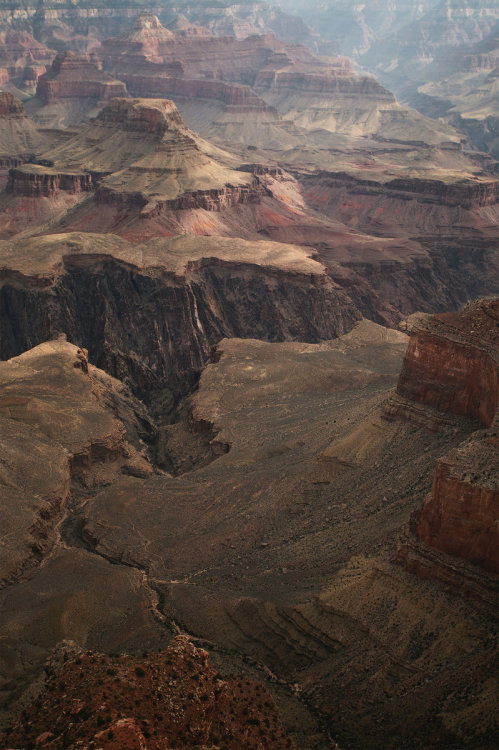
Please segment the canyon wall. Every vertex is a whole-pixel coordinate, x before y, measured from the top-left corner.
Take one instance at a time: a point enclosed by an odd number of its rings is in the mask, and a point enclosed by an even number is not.
[[[446,423],[452,428],[449,416],[459,419],[466,418],[471,434],[460,446],[436,462],[432,489],[421,509],[415,512],[408,529],[399,546],[397,557],[409,570],[427,578],[435,578],[462,594],[491,603],[499,588],[495,574],[499,573],[499,440],[497,435],[499,396],[499,300],[474,303],[460,313],[425,318],[416,323],[397,387],[398,401],[388,406],[388,418],[396,416],[417,421],[438,430]],[[478,425],[487,428],[472,432]]]
[[[145,271],[107,256],[69,255],[64,258],[62,272],[53,280],[45,278],[27,278],[17,273],[4,272],[0,291],[1,359],[11,357],[60,332],[66,333],[69,340],[89,349],[89,358],[101,368],[127,382],[141,395],[152,392],[173,373],[196,371],[206,362],[212,346],[224,337],[253,337],[273,341],[293,340],[310,341],[333,338],[350,329],[360,316],[350,299],[324,275],[306,274],[262,267],[248,263],[223,262],[214,258],[191,263],[186,278],[154,268]]]
[[[100,101],[106,101],[113,97],[122,97],[127,95],[125,84],[112,78],[112,77],[98,69],[97,64],[86,57],[69,52],[58,53],[52,64],[51,68],[38,79],[36,94],[43,103],[48,104],[66,98],[94,98]]]
[[[488,427],[494,423],[499,402],[499,374],[498,370],[497,329],[499,321],[499,301],[486,304],[475,313],[447,314],[425,319],[419,323],[411,335],[411,339],[397,387],[397,394],[408,401],[432,407],[438,411],[469,417]]]
[[[39,168],[37,164],[23,168],[10,168],[6,191],[17,196],[34,198],[55,196],[61,190],[74,194],[93,190],[93,179],[91,174],[85,173],[80,174],[60,172],[50,168]]]
[[[415,533],[424,544],[494,573],[499,573],[499,533],[497,521],[499,502],[498,469],[499,441],[496,436],[487,433],[477,436],[451,454],[439,460],[436,465],[432,490],[415,521]]]

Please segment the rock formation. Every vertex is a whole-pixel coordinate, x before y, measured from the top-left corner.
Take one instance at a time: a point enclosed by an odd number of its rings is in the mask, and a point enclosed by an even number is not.
[[[475,574],[477,567],[495,575],[499,572],[497,517],[499,495],[497,421],[499,394],[498,341],[499,305],[497,301],[473,304],[461,313],[424,318],[415,324],[397,388],[398,400],[392,401],[388,407],[389,419],[396,415],[417,421],[433,429],[444,429],[443,424],[449,421],[449,414],[468,418],[472,430],[478,424],[490,428],[473,433],[468,440],[436,463],[432,489],[421,509],[414,514],[407,534],[400,544],[398,556],[409,569],[424,577],[437,578],[465,595],[491,602],[498,586],[493,576]]]
[[[453,453],[437,461],[432,490],[419,515],[416,528],[416,535],[425,545],[495,573],[499,573],[499,538],[497,528],[497,512],[499,500],[499,489],[498,462],[499,456],[497,436],[492,432],[484,432],[473,435],[469,442],[461,446]]]
[[[37,78],[50,64],[54,56],[55,52],[39,41],[28,31],[16,29],[2,23],[0,27],[0,68],[7,70],[8,80],[14,84],[22,86],[27,83],[28,88],[32,88],[36,83]]]
[[[1,514],[5,538],[0,557],[0,588],[22,579],[51,551],[58,538],[58,525],[70,499],[69,493],[104,483],[114,474],[126,471],[145,476],[152,471],[147,459],[136,450],[140,445],[139,434],[147,434],[148,424],[143,409],[118,382],[89,366],[86,351],[68,343],[63,338],[43,344],[15,359],[0,363],[0,407],[2,451],[5,457]],[[102,401],[115,402],[116,416],[123,414],[125,423],[104,408]],[[39,378],[40,367],[44,376]]]
[[[341,289],[330,280],[323,266],[309,258],[306,249],[279,243],[235,241],[227,238],[184,238],[153,240],[141,245],[114,237],[81,233],[39,238],[19,244],[3,243],[3,280],[1,292],[5,304],[11,311],[9,322],[2,318],[2,358],[24,351],[29,341],[42,341],[60,331],[89,348],[92,360],[108,371],[130,382],[141,395],[157,387],[171,374],[199,369],[205,362],[213,345],[223,336],[258,336],[273,340],[295,339],[314,341],[335,336],[349,330],[360,315],[356,307]],[[32,254],[36,250],[40,264],[33,267]],[[127,314],[120,305],[127,299]],[[18,318],[22,307],[25,324]]]
[[[104,69],[125,82],[131,94],[143,96],[168,95],[181,102],[187,97],[201,100],[197,106],[203,106],[203,99],[224,98],[226,104],[238,103],[244,93],[232,99],[212,82],[222,80],[231,84],[251,86],[258,96],[287,119],[309,131],[320,127],[328,131],[360,135],[378,134],[388,138],[392,130],[398,131],[400,140],[415,140],[410,133],[411,129],[424,132],[430,143],[459,140],[453,130],[416,115],[396,102],[392,94],[371,78],[357,76],[347,58],[318,60],[302,45],[286,45],[271,35],[256,35],[241,39],[233,37],[177,37],[162,27],[157,18],[147,14],[139,16],[133,29],[118,39],[107,39],[99,50]],[[255,100],[256,112],[260,108]]]
[[[263,3],[167,3],[144,14],[143,0],[91,8],[65,2],[5,1],[0,21],[26,30],[25,45],[8,47],[0,72],[1,85],[22,95],[39,91],[26,105],[38,128],[11,94],[0,96],[0,355],[0,715],[1,746],[232,747],[331,749],[337,739],[344,748],[433,747],[495,749],[497,557],[498,255],[499,183],[494,155],[473,151],[462,131],[400,105],[390,91],[340,56],[318,58],[310,51],[328,47],[307,31],[307,46],[275,39],[272,28],[291,38],[304,27]],[[358,7],[335,0],[337,29],[353,11],[361,27],[363,51],[375,50],[374,36],[397,27],[405,12],[426,35],[427,47],[401,33],[409,64],[442,47],[441,32],[471,30],[482,42],[466,41],[466,76],[491,75],[495,47],[486,48],[488,6],[459,22],[452,7],[430,31],[417,23],[430,11],[426,0],[416,8],[401,0],[386,8],[371,0]],[[480,294],[492,297],[451,313]],[[7,61],[18,48],[19,64]]]
[[[33,122],[27,117],[25,108],[21,101],[11,94],[6,92],[0,92],[0,168],[11,167],[22,163],[33,157],[35,152],[47,145],[46,140],[43,135],[39,133]]]
[[[476,148],[492,153],[496,159],[499,155],[499,108],[497,104],[497,94],[499,70],[499,42],[497,31],[475,44],[471,45],[465,50],[453,55],[450,61],[443,60],[438,71],[434,72],[430,81],[420,86],[412,98],[415,105],[423,112],[443,119],[464,131]]]
[[[114,656],[84,651],[71,642],[62,644],[47,662],[44,690],[17,725],[3,739],[10,746],[28,746],[33,743],[46,748],[57,748],[61,741],[73,743],[95,743],[111,750],[129,747],[154,750],[180,744],[185,749],[220,745],[235,750],[243,746],[296,750],[296,745],[284,731],[274,700],[259,683],[236,676],[223,678],[210,662],[208,652],[195,646],[184,636],[177,636],[164,652],[141,657],[128,655]]]
[[[66,51],[57,55],[48,71],[38,78],[36,97],[29,102],[29,111],[36,121],[46,127],[62,127],[91,118],[110,98],[126,96],[127,92],[124,84],[100,70],[96,62],[85,56]]]
[[[81,655],[82,665],[71,656],[32,709],[33,692],[24,693],[56,642],[69,637],[86,649],[138,652],[162,649],[178,627],[197,634],[230,673],[252,670],[279,699],[283,723],[301,748],[330,748],[332,742],[314,721],[309,706],[327,720],[333,737],[357,747],[368,734],[371,748],[385,747],[387,735],[400,737],[407,745],[425,715],[424,740],[435,743],[450,737],[457,746],[465,736],[470,747],[484,747],[492,729],[490,672],[492,619],[490,598],[483,597],[479,619],[474,604],[446,591],[437,580],[425,581],[391,562],[399,532],[431,488],[432,465],[443,455],[450,456],[469,434],[469,422],[459,422],[434,434],[407,422],[385,422],[380,415],[395,382],[408,340],[404,334],[361,320],[348,334],[331,341],[310,344],[225,338],[203,370],[198,388],[172,410],[164,379],[151,402],[157,416],[157,433],[153,433],[142,409],[116,382],[91,367],[73,345],[55,341],[4,365],[13,373],[23,360],[30,363],[30,378],[12,379],[2,429],[28,416],[68,448],[74,432],[61,432],[59,414],[67,414],[66,399],[81,392],[72,423],[81,437],[121,426],[119,447],[111,457],[96,448],[70,464],[72,493],[56,516],[49,545],[40,547],[34,565],[1,592],[3,660],[0,665],[4,697],[31,717],[15,724],[7,737],[21,745],[28,733],[55,732],[68,721],[63,694],[88,705],[77,678],[84,662],[89,687],[103,681],[89,712],[70,731],[115,733],[140,731],[148,742],[141,721],[117,686],[148,677],[149,664],[159,667],[153,679],[161,681],[163,657]],[[191,238],[170,241],[168,253],[158,239],[139,250],[115,237],[114,255],[122,257],[124,275],[141,266],[160,270],[159,259],[169,257],[177,276],[193,273]],[[54,315],[53,279],[61,264],[60,238],[39,240],[38,273],[52,301],[46,315]],[[81,283],[88,260],[77,236],[65,235],[78,274],[71,282],[90,309],[97,308]],[[140,448],[140,437],[149,441],[150,455],[160,464],[134,463],[121,450],[133,444]],[[290,248],[288,264],[297,278],[314,273],[314,263]],[[462,692],[471,675],[480,688],[465,701],[479,722],[462,715]],[[145,728],[166,731],[167,712],[156,707]],[[266,252],[273,284],[277,284],[278,247],[267,245]],[[221,287],[204,290],[221,307],[221,289],[234,283],[234,266]],[[18,245],[10,250],[18,260],[17,281],[31,263],[29,250],[22,260]],[[95,257],[108,238],[86,236]],[[147,285],[151,299],[159,295],[135,270],[134,287]],[[258,283],[250,287],[252,310],[259,310]],[[64,374],[64,390],[52,374],[54,365]],[[124,703],[112,703],[107,678]],[[198,706],[187,698],[191,688],[181,687],[190,712]],[[41,720],[61,705],[49,728]],[[144,311],[144,317],[156,325],[159,312]],[[40,406],[36,415],[29,411],[36,391]],[[11,454],[21,476],[23,466],[19,452]],[[173,700],[175,684],[158,690]],[[131,294],[112,283],[127,304]],[[97,283],[102,287],[104,263],[101,257]],[[446,700],[445,724],[436,712]],[[124,344],[109,344],[117,358]],[[104,704],[102,726],[93,726]],[[199,322],[205,327],[205,317],[198,303]],[[145,319],[132,315],[144,332]]]
[[[415,406],[428,407],[436,413],[435,417],[438,424],[438,412],[465,416],[487,427],[495,423],[499,400],[498,341],[499,303],[496,301],[473,306],[460,313],[421,318],[411,332],[411,341],[397,387],[397,395]]]

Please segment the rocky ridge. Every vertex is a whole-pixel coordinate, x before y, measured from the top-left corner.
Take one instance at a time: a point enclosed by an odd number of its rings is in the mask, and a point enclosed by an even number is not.
[[[296,746],[283,729],[274,701],[262,686],[255,682],[238,676],[224,677],[211,665],[208,652],[196,646],[185,636],[176,636],[164,652],[141,657],[128,655],[114,656],[84,651],[71,642],[62,643],[47,662],[45,688],[34,704],[23,714],[23,720],[11,729],[3,739],[8,746],[35,745],[57,749],[61,742],[97,744],[110,750],[130,747],[151,750],[179,745],[190,748],[222,746],[235,750],[243,745],[261,750],[270,748],[295,750]]]
[[[128,96],[125,85],[100,70],[97,62],[87,55],[78,55],[68,50],[57,55],[48,70],[39,77],[36,89],[36,96],[27,103],[29,114],[36,122],[44,127],[64,127],[81,121],[85,121],[96,115],[106,101],[114,97]]]
[[[323,128],[328,131],[361,135],[386,133],[388,124],[398,120],[405,125],[399,129],[402,140],[407,140],[407,127],[411,125],[414,113],[400,107],[391,93],[378,84],[374,79],[358,75],[347,58],[317,59],[302,45],[287,45],[270,35],[251,36],[245,39],[230,37],[180,37],[167,33],[156,17],[146,14],[138,17],[134,28],[118,39],[104,41],[98,53],[105,70],[125,82],[130,93],[151,96],[160,91],[171,96],[197,96],[202,107],[204,97],[202,81],[206,81],[207,98],[213,98],[211,82],[219,80],[232,84],[251,86],[259,97],[283,116],[309,131]],[[458,140],[455,132],[420,116],[416,127],[432,131],[433,142]],[[355,117],[349,119],[345,111],[356,109]],[[362,117],[359,111],[359,95],[362,99]],[[310,109],[316,109],[315,117],[311,118]]]

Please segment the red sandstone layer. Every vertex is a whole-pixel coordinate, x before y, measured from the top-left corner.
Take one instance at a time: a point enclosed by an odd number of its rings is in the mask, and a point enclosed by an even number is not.
[[[416,527],[416,535],[427,545],[495,573],[499,573],[499,530],[498,521],[499,499],[499,438],[486,434],[471,441],[437,462],[432,490],[419,514]]]
[[[499,401],[499,338],[498,334],[499,318],[499,300],[480,304],[460,314],[435,316],[420,321],[411,334],[411,339],[397,387],[397,394],[410,402],[431,407],[441,412],[469,417],[478,421],[485,426],[491,426],[495,420]]]
[[[482,569],[492,574],[499,574],[499,440],[496,429],[499,400],[499,300],[474,302],[461,312],[429,317],[419,320],[413,330],[397,388],[398,398],[388,406],[388,417],[403,417],[437,429],[440,414],[464,416],[477,421],[490,429],[475,433],[455,451],[437,461],[431,493],[413,518],[409,535],[401,544],[398,555],[408,569],[424,577],[432,577],[443,581],[454,589],[487,601],[489,596],[480,589],[491,591],[496,585],[492,583],[477,588],[474,581],[476,576],[468,567]],[[461,565],[458,570],[453,563],[453,559]]]
[[[65,52],[57,55],[49,71],[40,77],[37,88],[37,96],[47,104],[63,98],[96,98],[102,102],[114,97],[127,96],[125,85],[100,70],[97,65],[86,56],[77,55],[71,52]]]
[[[22,169],[12,167],[9,171],[9,177],[6,190],[14,195],[28,197],[50,197],[55,195],[61,190],[74,194],[91,191],[94,187],[92,175],[88,173],[65,173],[49,168],[45,171],[36,165]]]

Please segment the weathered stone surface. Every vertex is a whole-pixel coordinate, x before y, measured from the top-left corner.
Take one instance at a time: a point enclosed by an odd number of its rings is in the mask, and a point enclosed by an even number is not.
[[[421,319],[411,333],[411,342],[404,363],[396,392],[404,398],[416,403],[430,406],[441,412],[462,415],[477,420],[487,427],[494,423],[499,403],[498,333],[499,315],[499,301],[480,303],[459,314],[447,314]]]
[[[56,196],[61,190],[73,194],[92,191],[93,187],[92,174],[64,173],[52,168],[35,165],[24,165],[23,167],[10,168],[6,191],[16,196],[21,196],[30,198],[49,197]]]
[[[471,568],[482,568],[494,574],[499,572],[499,548],[498,525],[499,495],[497,420],[499,400],[498,332],[499,322],[499,302],[494,300],[476,302],[459,313],[423,317],[416,321],[397,387],[399,398],[388,405],[385,415],[389,418],[400,417],[415,421],[435,430],[445,429],[446,415],[456,415],[468,418],[471,429],[479,423],[491,429],[475,433],[456,450],[437,460],[432,489],[420,510],[414,515],[407,538],[400,543],[399,557],[409,569],[423,576],[436,578],[462,593],[487,601],[497,587],[492,578],[484,580],[483,588],[475,584],[478,577]],[[455,564],[447,561],[445,555],[456,559]]]
[[[147,419],[141,427],[139,420],[145,416],[138,402],[134,403],[121,384],[88,365],[87,353],[63,340],[44,343],[19,357],[0,363],[0,439],[2,446],[2,485],[1,522],[4,538],[0,551],[0,587],[25,577],[45,558],[57,542],[59,525],[66,512],[71,483],[89,488],[107,482],[110,476],[124,470],[146,474],[152,471],[147,461],[126,439],[127,425],[131,441],[140,447],[139,433],[147,428]],[[104,408],[102,404],[111,405],[114,400],[116,413],[124,415],[125,423],[114,417],[113,410]]]
[[[19,746],[33,742],[48,749],[57,748],[64,736],[66,742],[95,743],[110,750],[122,750],[126,747],[141,750],[157,750],[180,743],[184,749],[222,745],[233,750],[237,750],[243,745],[296,750],[296,745],[283,729],[274,701],[264,688],[254,681],[235,676],[224,678],[211,664],[208,652],[193,645],[186,636],[176,636],[164,652],[142,657],[127,655],[109,657],[105,655],[76,649],[74,644],[61,644],[59,650],[64,658],[50,659],[46,667],[47,675],[43,692],[29,711],[32,718],[29,725],[20,722],[2,739],[8,745]]]
[[[122,82],[116,80],[98,68],[97,64],[88,58],[68,51],[57,55],[48,71],[39,78],[36,93],[43,103],[48,104],[61,99],[70,98],[92,98],[102,101],[106,101],[110,98],[127,95],[126,87]]]
[[[350,329],[361,315],[346,295],[330,280],[322,265],[310,259],[305,249],[280,243],[235,241],[228,238],[166,238],[139,245],[116,237],[86,234],[68,234],[3,245],[5,274],[1,291],[3,302],[11,311],[11,320],[19,321],[13,326],[3,317],[2,345],[4,358],[24,350],[29,341],[43,340],[62,330],[69,339],[89,348],[91,360],[129,383],[142,395],[159,385],[170,373],[191,371],[205,364],[212,346],[225,336],[258,336],[272,340],[317,340],[336,336]],[[32,252],[35,248],[39,261],[35,275]],[[27,324],[21,324],[20,309]]]
[[[449,455],[439,460],[436,465],[432,490],[415,522],[415,533],[424,544],[494,573],[499,573],[499,537],[498,522],[499,500],[499,440],[494,432],[477,433],[465,444]]]

